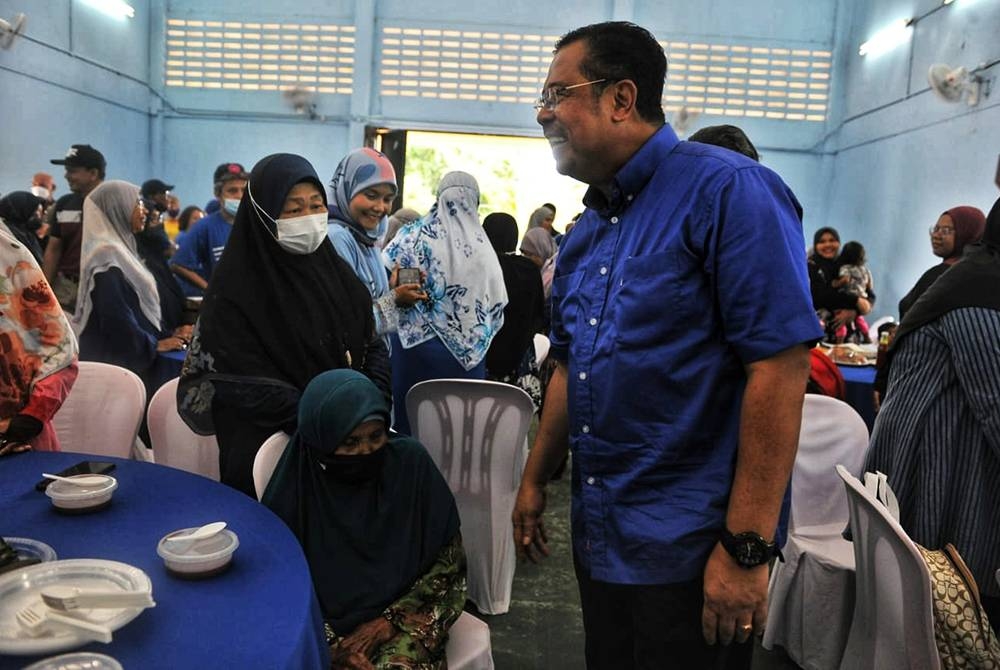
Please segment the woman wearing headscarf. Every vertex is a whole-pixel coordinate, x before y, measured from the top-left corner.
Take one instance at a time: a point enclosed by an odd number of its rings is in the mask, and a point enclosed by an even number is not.
[[[46,201],[27,191],[16,191],[7,194],[0,198],[0,217],[13,237],[22,244],[32,255],[38,264],[42,264],[42,256],[43,252],[41,243],[36,233],[41,227],[42,207]]]
[[[312,378],[322,372],[340,367],[362,370],[389,394],[388,355],[380,338],[375,337],[370,294],[327,240],[327,205],[325,191],[312,166],[301,156],[277,153],[260,160],[252,171],[224,253],[208,287],[178,387],[178,409],[185,422],[198,434],[216,434],[219,443],[221,481],[253,496],[252,465],[257,451],[265,439],[278,430],[294,433],[300,395]]]
[[[401,208],[389,217],[387,229],[381,241],[381,249],[389,244],[401,228],[419,219],[420,215],[418,211],[410,208]]]
[[[363,148],[350,152],[338,165],[331,183],[334,203],[330,208],[329,236],[337,253],[348,263],[371,294],[376,331],[380,336],[395,331],[398,326],[399,312],[427,296],[418,284],[398,284],[396,270],[388,275],[382,261],[380,248],[376,245],[388,227],[388,215],[397,191],[394,168],[385,155],[371,148]]]
[[[554,209],[544,205],[533,211],[529,218],[528,230],[539,228],[543,228],[554,238],[557,234],[553,227],[555,214]]]
[[[0,271],[4,275],[0,285],[0,455],[31,449],[46,451],[59,451],[59,443],[50,421],[70,391],[77,376],[77,342],[67,319],[35,258],[23,243],[0,231]]]
[[[135,234],[144,228],[146,210],[140,200],[138,187],[125,181],[106,181],[93,190],[84,201],[84,221],[81,250],[81,270],[76,310],[71,322],[79,337],[80,359],[108,363],[129,369],[143,379],[149,398],[160,385],[172,377],[174,369],[170,362],[158,357],[158,353],[186,348],[186,340],[183,334],[171,332],[165,325],[156,281],[138,254]]]
[[[867,298],[856,296],[841,292],[832,283],[839,278],[839,265],[838,258],[841,244],[838,232],[832,227],[824,227],[817,230],[814,235],[812,251],[809,255],[807,265],[814,308],[825,329],[825,341],[835,342],[837,338],[836,331],[842,325],[854,322],[858,316],[869,313],[875,300],[874,290],[869,293]]]
[[[352,370],[336,370],[320,374],[306,388],[299,404],[298,430],[288,445],[261,500],[285,522],[300,541],[306,556],[323,616],[334,668],[348,667],[443,668],[448,629],[460,615],[465,601],[465,564],[456,505],[450,489],[422,445],[407,436],[388,437],[389,407],[380,391],[364,376]]]
[[[395,429],[408,435],[410,430],[404,397],[414,384],[429,379],[452,378],[485,379],[485,354],[503,322],[503,310],[508,300],[499,261],[480,224],[478,215],[479,189],[475,179],[464,171],[445,174],[438,187],[437,201],[429,213],[418,222],[402,229],[384,251],[385,265],[420,269],[426,278],[424,288],[428,297],[400,313],[398,335],[394,335],[392,367]]]
[[[521,253],[535,264],[537,268],[541,269],[549,259],[556,255],[558,248],[555,241],[550,233],[544,228],[532,228],[525,233],[520,246]]]
[[[957,206],[943,212],[937,222],[930,230],[932,250],[935,255],[943,259],[941,263],[930,268],[920,277],[912,289],[900,301],[898,307],[901,322],[907,313],[928,288],[950,267],[961,260],[965,247],[976,242],[982,237],[985,224],[985,217],[982,211],[975,207],[967,206]]]
[[[486,357],[487,374],[489,378],[512,383],[527,352],[533,353],[533,336],[542,327],[544,300],[541,277],[538,269],[532,261],[515,253],[518,231],[515,219],[507,213],[493,213],[484,218],[483,227],[498,258],[509,302],[504,309],[503,325],[490,345]]]
[[[901,525],[912,539],[929,549],[938,549],[950,542],[956,546],[976,579],[994,631],[1000,627],[1000,589],[993,575],[1000,564],[1000,407],[1000,269],[1000,199],[989,214],[981,244],[971,246],[961,263],[951,265],[915,304],[902,321],[888,353],[889,377],[888,391],[874,425],[864,470],[885,472],[899,502]]]

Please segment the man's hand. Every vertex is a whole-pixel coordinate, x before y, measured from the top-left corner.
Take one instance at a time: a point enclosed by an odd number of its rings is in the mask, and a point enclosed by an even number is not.
[[[360,654],[367,658],[376,647],[392,639],[396,632],[394,627],[385,617],[379,617],[370,621],[361,624],[351,633],[341,640],[339,648],[344,651]]]
[[[704,604],[702,618],[703,635],[709,646],[718,643],[727,645],[734,641],[742,643],[750,637],[751,633],[762,635],[767,617],[768,569],[767,564],[748,569],[739,566],[718,542],[706,564],[704,575]]]
[[[521,482],[512,516],[514,539],[518,555],[525,557],[534,563],[538,563],[543,558],[548,556],[550,552],[547,546],[547,538],[542,518],[546,503],[546,495],[543,487],[538,487],[527,482]]]

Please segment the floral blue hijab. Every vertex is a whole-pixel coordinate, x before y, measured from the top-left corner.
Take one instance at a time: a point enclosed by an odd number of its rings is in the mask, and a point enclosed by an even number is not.
[[[439,184],[437,202],[425,217],[402,228],[382,253],[387,267],[393,266],[421,268],[426,274],[425,288],[430,299],[401,312],[398,333],[403,349],[410,349],[437,336],[466,370],[472,369],[482,361],[495,335],[503,325],[503,310],[508,300],[499,261],[480,223],[478,214],[479,188],[475,178],[463,172],[452,172],[445,175]]]

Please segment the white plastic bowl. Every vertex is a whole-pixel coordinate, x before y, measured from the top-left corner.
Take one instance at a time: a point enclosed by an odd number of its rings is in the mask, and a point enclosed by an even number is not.
[[[198,528],[193,527],[173,531],[160,540],[157,546],[157,553],[163,560],[168,571],[182,578],[195,579],[210,577],[221,573],[228,569],[234,553],[239,545],[238,536],[228,528],[211,537],[191,542],[177,541],[168,542],[167,538],[192,532]]]
[[[118,483],[116,479],[108,475],[75,475],[70,478],[83,477],[100,477],[104,479],[103,483],[91,486],[81,486],[60,481],[54,481],[46,487],[46,495],[51,498],[53,504],[58,510],[69,513],[83,513],[102,509],[110,504],[113,492],[117,489]]]

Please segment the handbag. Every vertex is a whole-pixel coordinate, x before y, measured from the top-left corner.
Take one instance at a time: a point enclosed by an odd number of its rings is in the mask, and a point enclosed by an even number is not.
[[[943,669],[970,668],[993,670],[1000,668],[1000,643],[991,627],[980,600],[978,588],[970,571],[954,546],[948,542],[942,550],[929,550],[917,544],[917,548],[930,571],[936,644]]]

